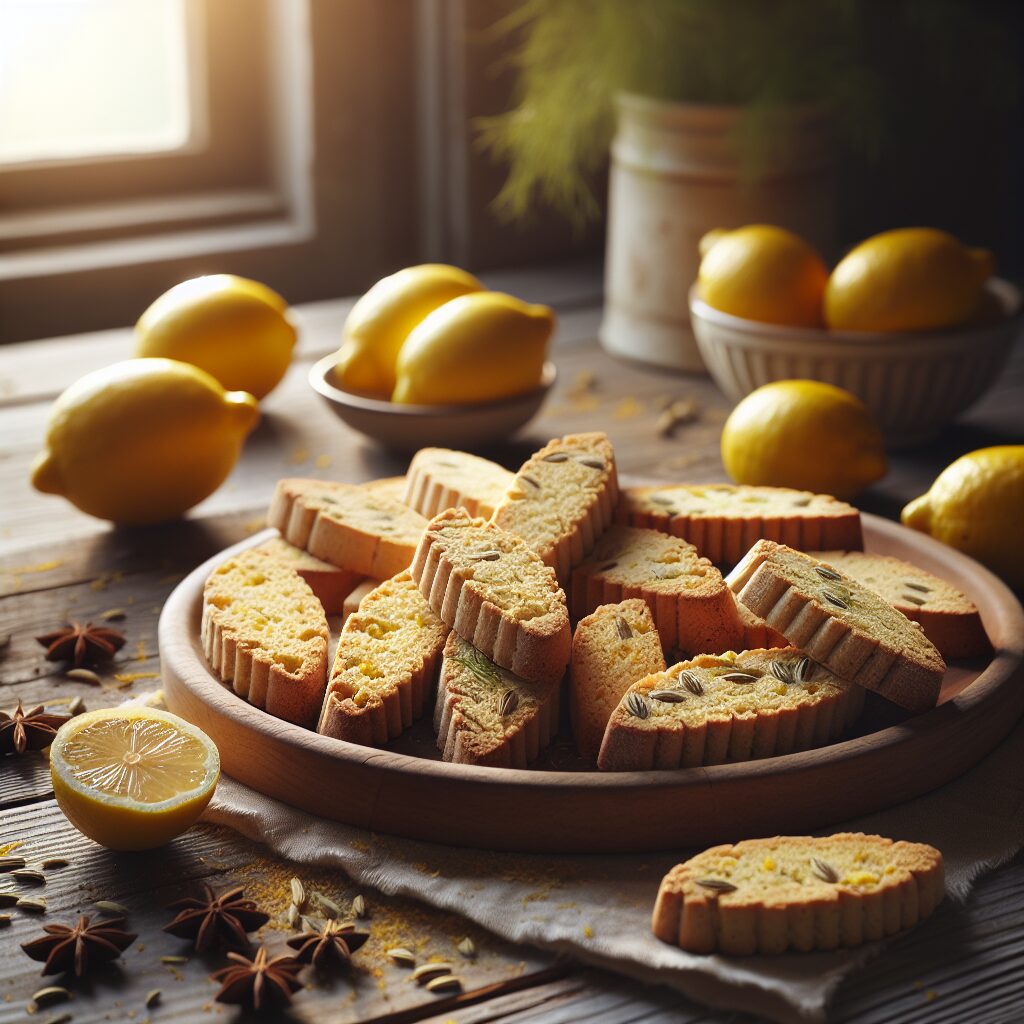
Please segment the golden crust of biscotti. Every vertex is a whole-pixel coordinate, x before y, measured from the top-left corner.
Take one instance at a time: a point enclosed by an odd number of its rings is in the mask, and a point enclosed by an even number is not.
[[[570,676],[570,703],[572,727],[577,749],[582,756],[595,759],[599,751],[609,717],[623,695],[637,680],[664,670],[666,665],[659,635],[649,608],[644,600],[636,598],[600,607],[579,621],[573,636]]]
[[[411,567],[412,576],[431,607],[446,624],[496,664],[531,682],[560,680],[570,657],[571,634],[565,596],[552,571],[520,538],[480,519],[473,519],[461,509],[447,510],[431,520],[424,532]]]
[[[342,630],[317,730],[322,734],[367,745],[379,745],[398,735],[423,714],[449,630],[428,607],[407,571],[382,583],[362,600],[358,611],[348,617]]]
[[[334,565],[365,577],[390,578],[409,566],[426,520],[403,503],[364,486],[305,479],[285,479],[278,482],[268,515],[268,524],[277,528],[285,540]]]
[[[453,631],[445,644],[434,714],[434,727],[443,760],[449,762],[524,769],[554,737],[558,730],[560,686],[558,682],[532,683],[521,679],[492,662]]]
[[[309,586],[294,569],[252,548],[225,561],[212,572],[204,585],[201,637],[206,657],[216,675],[249,703],[275,716],[305,726],[313,724],[326,687],[328,631],[326,613]]]
[[[858,833],[839,833],[826,837],[792,836],[750,840],[714,847],[674,867],[662,880],[652,915],[652,932],[661,940],[696,954],[752,955],[835,950],[883,939],[912,927],[931,914],[944,897],[944,867],[941,853],[931,846]]]
[[[415,454],[407,470],[403,501],[428,519],[449,508],[463,507],[471,516],[491,517],[513,483],[514,475],[494,462],[469,453],[443,448],[423,448]]]
[[[764,758],[820,746],[835,741],[853,723],[863,707],[864,690],[815,665],[800,651],[790,647],[713,656],[704,655],[637,681],[630,687],[609,718],[598,759],[599,769],[613,771],[685,768]]]
[[[723,484],[681,484],[624,488],[616,516],[616,522],[655,529],[683,538],[694,544],[700,554],[719,565],[734,565],[756,541],[763,538],[780,542],[799,550],[829,548],[860,549],[863,545],[860,515],[856,508],[830,496],[785,488]]]
[[[725,652],[740,647],[743,634],[739,613],[720,572],[688,542],[653,530],[616,525],[608,529],[585,560],[573,570],[571,585],[571,605],[573,617],[577,619],[589,614],[600,605],[635,597],[644,599],[650,607],[664,647],[680,649],[688,654]]]
[[[523,538],[555,572],[560,582],[567,582],[571,569],[584,558],[610,523],[618,500],[618,485],[613,446],[604,433],[586,433],[554,439],[532,456],[519,470],[505,498],[495,511],[492,521],[498,526]]]
[[[782,648],[789,646],[789,642],[782,634],[768,626],[765,622],[744,605],[734,599],[736,608],[742,628],[742,642],[739,649],[750,650],[759,649]]]
[[[280,536],[269,540],[252,550],[274,559],[296,571],[308,584],[328,615],[341,613],[347,597],[363,579],[361,575],[337,567],[289,543]]]
[[[915,713],[935,706],[945,669],[944,660],[920,628],[871,590],[835,569],[805,554],[771,541],[759,541],[726,579],[740,602],[815,660],[842,678],[850,679]]]
[[[917,622],[944,658],[970,658],[989,654],[992,649],[977,607],[969,598],[950,583],[908,562],[894,557],[855,551],[815,551],[810,553],[813,557],[833,566],[873,590],[909,618]]]

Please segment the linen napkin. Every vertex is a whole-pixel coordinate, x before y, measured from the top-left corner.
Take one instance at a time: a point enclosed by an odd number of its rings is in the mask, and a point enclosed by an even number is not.
[[[295,862],[339,868],[360,885],[410,897],[461,914],[507,940],[572,955],[582,962],[649,982],[671,986],[712,1007],[751,1012],[782,1023],[824,1021],[828,999],[844,975],[880,951],[882,943],[850,952],[741,958],[692,955],[656,940],[650,932],[650,916],[660,879],[669,868],[693,853],[599,856],[488,853],[419,842],[377,834],[311,816],[224,777],[203,819],[232,828]],[[1024,720],[998,749],[961,779],[909,803],[828,829],[859,831],[932,844],[944,853],[948,896],[965,900],[979,874],[1012,858],[1024,843]]]

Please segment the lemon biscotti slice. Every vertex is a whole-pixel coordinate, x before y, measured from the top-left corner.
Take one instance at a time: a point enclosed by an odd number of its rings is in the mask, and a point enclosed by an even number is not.
[[[328,628],[325,612],[307,583],[292,569],[253,549],[226,560],[211,573],[204,586],[201,635],[206,658],[219,678],[250,703],[275,716],[302,725],[310,725],[315,719],[326,685]]]
[[[463,509],[447,510],[431,520],[424,532],[411,567],[412,576],[431,607],[445,623],[495,663],[526,680],[542,682],[560,679],[569,660],[571,639],[565,596],[552,571],[522,539],[480,519],[472,519]]]
[[[652,916],[652,931],[657,938],[693,953],[708,954],[716,952],[733,955],[780,954],[789,949],[806,952],[835,950],[881,939],[912,927],[932,913],[944,896],[944,867],[941,853],[931,846],[858,833],[840,833],[825,837],[791,836],[752,840],[711,848],[672,869],[662,880]]]
[[[616,520],[634,526],[653,528],[683,538],[695,545],[700,554],[719,565],[734,565],[759,538],[771,539],[801,550],[828,548],[861,549],[863,541],[859,512],[853,506],[829,496],[785,488],[715,484],[711,485],[675,485],[624,488]]]
[[[640,599],[629,599],[616,604],[602,605],[578,623],[573,638],[570,678],[570,707],[573,731],[579,754],[594,759],[599,751],[609,717],[630,685],[642,678],[664,670],[666,666],[659,635],[646,602]]]
[[[902,707],[918,712],[935,706],[945,669],[942,657],[920,628],[871,590],[828,565],[786,546],[763,540],[758,542],[726,579],[740,602],[815,660],[838,675],[877,692]]]
[[[650,607],[665,649],[678,648],[689,654],[722,652],[738,647],[743,634],[738,611],[720,572],[688,542],[656,531],[616,525],[609,528],[590,554],[572,573],[571,604],[573,617],[578,620],[601,605],[635,597],[644,599]]]
[[[445,646],[434,716],[434,727],[444,761],[501,767],[524,768],[548,745],[558,729],[560,687],[558,682],[530,683],[496,665],[452,631]]]
[[[448,508],[462,507],[472,516],[490,518],[512,484],[515,475],[497,464],[469,453],[442,448],[424,448],[417,452],[411,462],[406,475],[405,503],[429,519]]]
[[[326,561],[360,575],[384,579],[393,576],[409,566],[426,520],[403,503],[361,486],[304,479],[286,479],[278,482],[268,515],[268,524],[277,528],[288,542]]]
[[[920,624],[925,634],[945,658],[967,658],[987,654],[991,649],[977,606],[957,588],[938,577],[905,561],[893,557],[854,551],[817,551],[810,555],[832,566],[873,590],[906,616]]]
[[[568,436],[553,440],[533,455],[519,470],[507,495],[495,512],[492,521],[498,526],[522,538],[555,572],[560,581],[566,582],[572,567],[581,561],[611,521],[618,499],[618,486],[613,448],[606,435],[598,432]]]
[[[631,687],[610,716],[597,763],[602,770],[640,770],[681,768],[763,758],[824,745],[837,739],[858,716],[863,706],[864,691],[815,664],[793,647],[699,657],[638,681]]]
[[[342,631],[317,731],[323,734],[364,744],[379,744],[399,734],[422,714],[449,630],[427,605],[407,571],[379,585],[361,601],[358,611],[348,617]]]
[[[308,584],[328,615],[340,613],[347,597],[363,579],[361,575],[342,569],[318,558],[277,536],[252,549],[296,571]]]

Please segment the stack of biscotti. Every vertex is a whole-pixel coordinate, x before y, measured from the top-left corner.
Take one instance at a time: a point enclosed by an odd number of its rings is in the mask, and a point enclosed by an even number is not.
[[[810,551],[811,556],[834,567],[874,591],[909,618],[919,623],[925,634],[944,658],[968,658],[988,654],[991,649],[977,606],[963,593],[946,581],[910,563],[893,557],[854,551]]]
[[[217,676],[250,703],[275,716],[302,725],[312,725],[323,697],[326,682],[328,627],[325,612],[308,585],[296,571],[258,551],[249,549],[225,561],[212,572],[204,587],[201,636],[206,657]]]
[[[471,516],[490,518],[512,485],[514,478],[512,473],[489,460],[464,452],[441,448],[424,448],[417,452],[410,463],[405,479],[404,502],[428,519],[449,508],[463,507]]]
[[[920,712],[935,706],[946,667],[942,657],[917,624],[912,622],[876,593],[826,563],[773,541],[763,540],[756,543],[727,579],[738,600],[817,662],[841,678],[853,680],[912,712]]]
[[[569,660],[571,637],[565,596],[552,571],[521,538],[483,520],[470,517],[463,509],[445,510],[429,522],[420,540],[410,572],[427,603],[443,622],[499,666],[530,682],[560,681]]]
[[[770,539],[800,550],[835,548],[858,551],[863,546],[860,516],[856,508],[833,497],[784,488],[719,484],[624,487],[615,520],[632,526],[652,528],[685,539],[696,546],[699,553],[717,565],[734,565],[758,539]]]
[[[801,651],[791,648],[730,653],[719,657],[703,655],[638,681],[629,688],[609,719],[597,763],[600,769],[614,771],[683,768],[768,757],[827,744],[837,739],[856,718],[863,706],[863,690],[812,663]]]
[[[407,571],[382,583],[362,599],[358,611],[348,617],[344,624],[318,726],[321,734],[364,744],[380,744],[398,735],[423,714],[449,630],[429,607]]]
[[[667,649],[679,649],[688,654],[725,652],[740,646],[745,631],[734,601],[719,571],[688,542],[656,531],[616,525],[608,529],[585,560],[572,573],[571,600],[573,617],[578,619],[592,612],[600,605],[634,597],[644,599],[651,609],[663,646]]]
[[[304,579],[329,615],[342,612],[345,601],[364,578],[359,574],[340,568],[314,556],[276,536],[252,549],[292,569]]]
[[[776,837],[714,847],[673,868],[661,882],[652,918],[653,935],[692,953],[746,955],[818,950],[827,951],[883,939],[917,924],[931,913],[945,895],[942,853],[930,846],[857,833],[840,833],[825,837]]]
[[[390,578],[408,567],[426,523],[425,519],[402,502],[363,486],[306,479],[286,479],[278,482],[268,515],[268,524],[277,528],[286,541],[334,565],[365,577]]]
[[[596,758],[611,714],[628,688],[640,679],[664,670],[666,666],[659,635],[647,603],[640,599],[630,599],[614,604],[603,605],[579,621],[573,637],[570,677],[570,703],[572,727],[578,751],[583,757]]]
[[[618,485],[613,447],[605,434],[599,433],[570,435],[553,440],[533,455],[520,469],[506,495],[495,511],[492,520],[495,525],[522,538],[556,574],[559,581],[566,583],[572,568],[585,557],[611,521],[618,499]]]
[[[558,731],[560,686],[558,682],[529,682],[498,666],[453,631],[445,644],[434,714],[434,727],[443,759],[449,762],[524,769],[550,742]]]

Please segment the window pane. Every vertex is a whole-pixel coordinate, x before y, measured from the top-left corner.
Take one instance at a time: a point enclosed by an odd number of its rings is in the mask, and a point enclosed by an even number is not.
[[[180,148],[189,138],[191,122],[185,0],[0,0],[0,163],[161,151]]]

